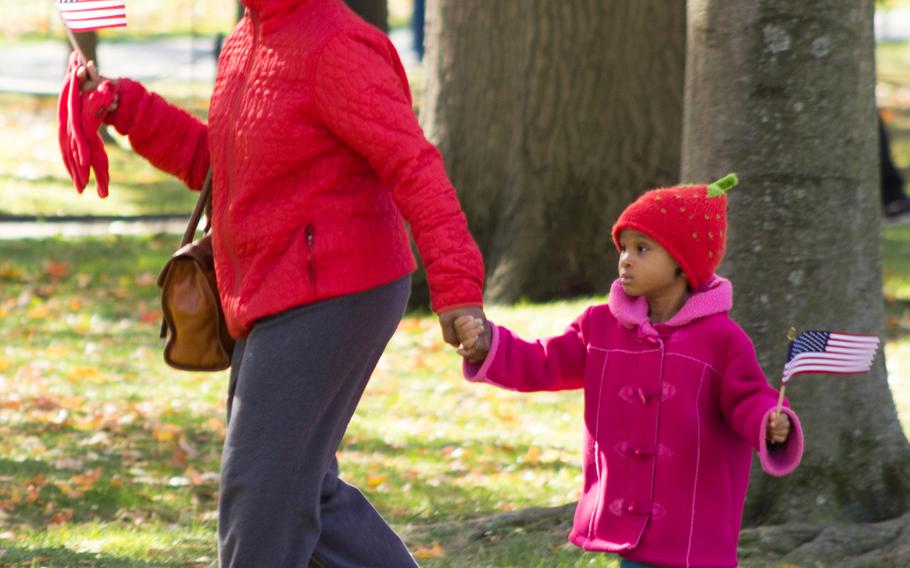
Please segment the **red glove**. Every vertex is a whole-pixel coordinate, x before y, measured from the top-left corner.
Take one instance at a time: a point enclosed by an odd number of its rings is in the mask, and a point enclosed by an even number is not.
[[[75,51],[71,56],[66,78],[58,104],[58,114],[59,126],[58,137],[64,163],[77,191],[81,194],[88,183],[90,168],[94,170],[98,194],[103,198],[108,195],[109,177],[109,162],[98,130],[110,106],[116,99],[116,88],[109,80],[102,81],[97,88],[83,95],[80,83],[76,73],[81,64]]]
[[[81,129],[76,129],[78,122],[74,121],[73,116],[79,119],[81,115],[81,98],[80,93],[81,87],[76,72],[80,65],[77,55],[74,51],[71,55],[64,84],[58,104],[58,137],[64,163],[77,190],[80,194],[87,184],[90,164],[87,158],[88,150],[87,146],[79,148],[82,141]]]
[[[83,94],[81,127],[83,133],[88,134],[86,139],[91,166],[94,172],[98,195],[102,198],[107,197],[109,184],[109,160],[99,130],[110,107],[116,99],[116,88],[110,80],[103,80],[95,90]]]

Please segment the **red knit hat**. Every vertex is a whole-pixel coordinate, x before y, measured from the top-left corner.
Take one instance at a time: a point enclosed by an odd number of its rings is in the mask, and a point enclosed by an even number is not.
[[[738,181],[735,174],[730,174],[709,185],[684,185],[655,189],[645,193],[623,211],[612,230],[613,242],[620,249],[619,235],[623,230],[630,229],[647,235],[667,250],[684,272],[692,290],[697,290],[713,275],[725,252],[727,191],[736,185]]]

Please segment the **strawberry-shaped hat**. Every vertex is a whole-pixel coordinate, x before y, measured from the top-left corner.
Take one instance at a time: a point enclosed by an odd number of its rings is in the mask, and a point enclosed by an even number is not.
[[[692,290],[697,290],[713,275],[724,254],[726,237],[726,215],[727,203],[726,192],[738,183],[737,175],[730,173],[714,183],[703,185],[682,185],[651,190],[642,195],[625,209],[613,227],[612,235],[615,246],[620,247],[619,237],[622,230],[631,229],[647,235],[668,251],[685,274]]]

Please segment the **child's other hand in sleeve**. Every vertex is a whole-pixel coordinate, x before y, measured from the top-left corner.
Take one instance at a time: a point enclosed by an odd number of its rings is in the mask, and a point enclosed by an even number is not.
[[[791,423],[789,417],[785,414],[775,411],[770,414],[767,428],[766,439],[773,443],[784,443],[787,439],[789,434]]]
[[[454,324],[458,340],[461,345],[457,353],[472,363],[478,363],[483,361],[486,357],[490,350],[492,341],[492,330],[482,319],[472,316],[460,316],[455,320]]]

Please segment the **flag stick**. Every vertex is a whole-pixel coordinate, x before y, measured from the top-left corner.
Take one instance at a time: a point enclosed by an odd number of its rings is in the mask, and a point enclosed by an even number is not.
[[[786,382],[782,380],[781,387],[777,404],[776,412],[778,415],[781,413],[785,390],[786,390]],[[796,338],[798,334],[798,330],[795,327],[791,326],[788,328],[787,337],[789,342],[792,343]]]
[[[87,65],[87,59],[79,46],[74,34],[63,17],[63,15],[58,9],[57,11],[63,25],[65,32],[70,44],[79,57],[82,65]]]

